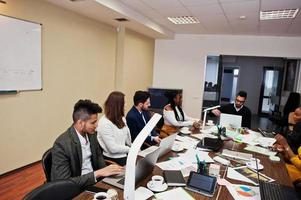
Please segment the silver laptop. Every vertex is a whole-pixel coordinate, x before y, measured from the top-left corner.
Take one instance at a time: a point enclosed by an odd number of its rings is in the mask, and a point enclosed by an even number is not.
[[[240,128],[241,126],[242,120],[242,116],[238,115],[229,114],[221,113],[220,116],[220,125],[223,127]]]
[[[135,172],[135,182],[136,184],[140,181],[147,177],[150,173],[151,174],[155,166],[160,153],[159,149],[158,149],[154,151],[145,156],[145,157],[137,162]],[[107,178],[102,179],[103,182],[108,184],[112,185],[121,189],[124,189],[125,176],[124,175],[122,176],[116,175],[118,176],[105,177]]]
[[[161,140],[159,147],[157,146],[151,146],[148,148],[142,151],[140,151],[138,155],[144,157],[150,153],[156,150],[157,149],[159,149],[159,158],[167,153],[171,150],[175,140],[178,133],[175,133]]]

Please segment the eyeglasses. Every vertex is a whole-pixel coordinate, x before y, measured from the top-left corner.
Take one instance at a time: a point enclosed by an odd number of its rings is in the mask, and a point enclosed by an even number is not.
[[[235,101],[238,103],[242,103],[242,105],[245,101],[246,100],[242,101],[241,101],[237,99]]]

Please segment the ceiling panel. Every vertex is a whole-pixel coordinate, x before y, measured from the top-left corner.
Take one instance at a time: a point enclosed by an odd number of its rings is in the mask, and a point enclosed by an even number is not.
[[[301,0],[261,0],[261,10],[266,10],[283,9],[296,8],[300,8],[301,6]]]
[[[259,10],[259,0],[251,0],[249,1],[237,2],[223,3],[221,4],[224,11],[226,15],[230,15],[234,14],[243,15],[246,13],[253,12],[258,12]]]
[[[217,4],[218,2],[218,0],[178,0],[185,6],[194,6],[198,5],[211,4]]]
[[[301,36],[300,30],[301,24],[301,11],[297,14],[296,19],[284,20],[279,20],[259,21],[259,9],[265,10],[295,8],[301,8],[301,0],[89,0],[74,2],[67,0],[43,0],[57,5],[97,20],[116,26],[122,25],[113,19],[119,17],[124,17],[130,19],[130,22],[123,23],[126,27],[148,35],[167,37],[171,37],[177,33],[201,34],[205,33],[216,34],[233,34],[254,35]],[[167,16],[185,16],[188,15],[194,15],[200,22],[200,24],[186,25],[176,25],[167,20]],[[239,16],[245,16],[246,18],[242,20]]]
[[[201,6],[190,6],[186,8],[194,15],[199,16],[211,16],[217,14],[223,14],[223,11],[220,5],[218,4],[207,4],[209,5]]]
[[[166,9],[170,9],[170,7],[182,7],[183,5],[177,0],[140,0],[143,2],[148,5],[154,9],[159,10]]]

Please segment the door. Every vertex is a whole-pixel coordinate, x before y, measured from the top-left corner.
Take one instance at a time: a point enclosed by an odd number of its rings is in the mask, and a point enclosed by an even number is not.
[[[263,70],[263,76],[260,94],[260,99],[259,103],[258,114],[265,115],[269,115],[278,110],[280,102],[281,92],[282,74],[282,68],[278,67],[264,67]]]
[[[207,56],[206,68],[205,77],[204,93],[203,98],[203,109],[210,107],[215,106],[220,104],[220,93],[221,89],[222,65],[222,56]]]

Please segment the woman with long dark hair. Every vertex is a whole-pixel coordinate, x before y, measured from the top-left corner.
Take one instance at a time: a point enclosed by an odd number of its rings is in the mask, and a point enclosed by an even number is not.
[[[172,91],[173,92],[168,92],[164,95],[168,98],[168,103],[164,108],[163,112],[164,124],[160,132],[160,138],[163,138],[168,136],[179,131],[179,128],[184,127],[192,126],[196,128],[199,128],[200,124],[198,123],[198,119],[195,119],[188,116],[182,109],[182,95],[180,92]]]
[[[104,107],[105,114],[99,121],[97,129],[97,136],[99,143],[103,149],[103,154],[106,159],[113,161],[117,163],[122,166],[126,164],[127,154],[129,151],[131,144],[131,139],[130,132],[126,124],[124,113],[124,94],[121,92],[115,91],[110,94],[105,102]]]

